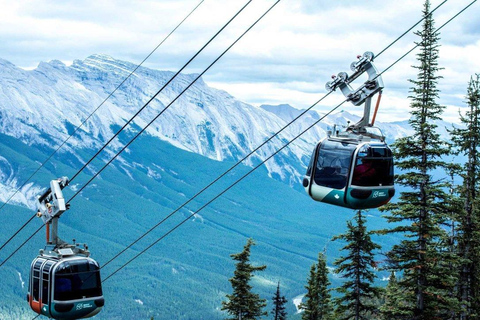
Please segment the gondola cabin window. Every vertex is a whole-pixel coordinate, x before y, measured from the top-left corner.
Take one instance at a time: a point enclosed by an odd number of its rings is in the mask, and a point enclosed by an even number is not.
[[[79,261],[73,261],[63,262],[57,269],[55,276],[55,300],[64,301],[89,298],[92,297],[97,297],[102,295],[102,291],[100,281],[100,274],[98,265],[91,261],[87,263],[81,260]]]
[[[348,177],[349,169],[351,165],[352,157],[356,147],[354,144],[346,143],[332,142],[328,140],[324,140],[318,150],[318,151],[314,181],[318,185],[330,188],[338,189],[342,189],[346,186]]]
[[[368,187],[381,186],[392,186],[394,183],[393,168],[393,162],[391,150],[387,147],[373,147],[369,145],[364,145],[359,151],[356,158],[354,172],[353,170],[352,185]]]
[[[40,260],[36,261],[33,267],[33,282],[32,299],[35,301],[40,301],[40,296],[39,298],[40,292],[39,288],[40,286],[40,270],[41,266],[44,261]]]

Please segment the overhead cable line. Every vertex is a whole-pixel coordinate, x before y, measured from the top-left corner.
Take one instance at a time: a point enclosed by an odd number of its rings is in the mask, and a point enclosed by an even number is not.
[[[29,241],[44,227],[44,224],[43,224],[30,236],[19,246],[4,260],[0,263],[0,267],[2,266],[15,254]]]
[[[168,215],[138,238],[117,254],[112,258],[103,264],[101,268],[105,267],[107,265],[118,257],[155,229],[162,224],[177,212],[183,208],[188,204],[230,172],[238,166],[245,160],[255,153],[266,144],[270,142],[274,138],[277,136],[294,122],[307,112],[311,110],[315,106],[327,97],[332,92],[329,92],[307,109],[306,109],[294,119],[292,120],[273,135],[245,156],[234,165],[227,170],[199,191],[192,197]]]
[[[345,100],[316,121],[301,133],[292,139],[286,144],[272,154],[233,183],[201,207],[179,223],[136,255],[113,272],[101,281],[103,282],[107,280],[119,271],[125,267],[156,244],[174,231],[210,204],[232,188],[253,172],[260,167],[267,161],[273,157],[306,132],[346,102],[346,98]]]
[[[0,247],[0,251],[22,230],[36,217],[36,213],[34,213],[29,219],[29,220],[22,225],[6,242]]]
[[[103,282],[110,278],[156,244],[174,231],[194,216],[237,184],[256,170],[273,157],[304,134],[349,100],[347,98],[300,133],[272,154],[233,183],[201,207],[187,217],[144,249],[113,272],[101,281]],[[419,43],[391,64],[384,70],[375,77],[376,78],[380,77],[419,46]],[[441,30],[446,25],[472,5],[472,4],[478,0],[474,0],[468,5],[454,16],[437,29],[437,31]],[[107,264],[114,260],[112,258]],[[312,107],[316,105],[317,101]]]
[[[266,144],[268,143],[282,132],[288,127],[316,106],[323,100],[333,92],[330,91],[308,108],[304,110],[296,117],[274,134],[253,150],[242,158],[238,162],[223,173],[199,191],[192,197],[185,202],[152,227],[131,243],[127,247],[123,249],[105,263],[100,267],[103,268],[117,258],[126,251],[146,236],[180,210],[221,179],[248,158],[255,153]],[[399,37],[382,50],[380,53],[384,52],[426,18],[424,17],[411,27]],[[440,5],[435,8],[432,12],[436,10],[448,0],[444,0]]]
[[[199,55],[220,33],[254,0],[249,0],[223,27],[203,45],[201,49],[196,52],[165,84],[132,116],[95,154],[90,160],[86,162],[78,172],[70,179],[69,184],[95,159],[113,140],[156,98],[177,76]],[[167,110],[171,103],[166,107],[165,107],[155,119],[165,111]],[[87,184],[88,186],[89,180],[80,190],[80,191],[84,189]],[[67,202],[69,202],[80,192],[78,192]],[[123,148],[117,155],[123,151]],[[96,177],[98,173],[94,175]],[[152,123],[150,121],[149,125]]]
[[[320,122],[325,117],[322,117],[293,139],[284,146],[262,162],[262,163],[246,174],[247,175],[251,173],[255,170],[261,165],[282,150],[287,146],[298,138],[311,128]],[[474,0],[468,5],[451,18],[440,27],[436,30],[439,31],[445,26],[453,20],[467,9],[478,0]],[[415,46],[402,56],[393,63],[377,76],[380,76],[387,71],[410,53],[419,46],[417,45]],[[199,210],[198,210],[174,228],[175,230],[182,224],[196,214]],[[330,111],[327,115],[334,111],[348,100],[344,100],[342,103]],[[141,254],[150,248],[161,240],[157,240],[156,242],[152,244],[145,250],[141,252]],[[160,239],[162,239],[173,231],[172,229]],[[140,254],[131,259],[127,264],[136,259]],[[22,244],[16,251],[22,247],[33,235],[29,239]],[[220,196],[218,196],[209,202],[210,203]],[[121,269],[127,265],[125,264],[119,269]],[[114,273],[118,272],[119,270],[118,268]],[[233,184],[239,183],[238,181]],[[202,209],[206,206],[204,206],[200,209]],[[114,274],[111,274],[108,278]],[[319,100],[320,102],[323,98]],[[222,194],[226,192],[225,190]],[[382,50],[383,53],[385,50]],[[276,1],[279,2],[280,0]],[[244,177],[240,178],[243,179]],[[228,188],[234,187],[233,186]],[[107,262],[110,263],[111,261]]]
[[[77,132],[99,109],[137,70],[177,29],[190,17],[205,0],[201,0],[179,24],[155,47],[127,76],[101,103],[94,111],[90,113],[86,119],[82,121],[80,125],[76,127],[74,131],[53,151],[27,179],[21,186],[17,188],[15,192],[0,206],[0,211],[8,203],[38,172],[64,145],[68,142],[70,138],[76,134]],[[22,230],[32,221],[36,214],[34,214],[0,247],[0,251]]]
[[[242,34],[226,49],[206,68],[185,88],[159,113],[126,144],[99,170],[78,190],[74,194],[66,203],[70,203],[77,195],[81,193],[86,186],[87,186],[109,165],[132,143],[154,122],[175,102],[199,79],[240,40],[246,34],[271,10],[281,1],[277,0],[273,5]],[[151,102],[159,93],[158,91],[157,94],[149,100],[145,106]]]
[[[378,57],[392,46],[398,41],[411,31],[414,28],[426,18],[426,17],[422,17],[420,20],[398,37],[381,51],[375,56]],[[427,17],[429,17],[430,16],[438,9],[449,0],[445,0],[441,3],[428,14]]]

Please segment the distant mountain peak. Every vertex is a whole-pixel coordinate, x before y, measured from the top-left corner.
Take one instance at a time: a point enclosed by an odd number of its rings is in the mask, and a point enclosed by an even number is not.
[[[14,64],[7,60],[0,58],[0,64],[1,66],[16,67]]]
[[[89,56],[85,59],[95,60],[112,61],[118,61],[109,55],[105,54],[93,54]]]
[[[282,104],[274,105],[264,104],[260,106],[260,107],[267,110],[268,109],[275,110],[273,109],[280,110],[289,110],[293,109],[297,110],[299,109],[296,109],[289,104]]]
[[[130,73],[135,69],[136,65],[130,62],[119,60],[112,57],[108,55],[102,54],[95,54],[89,56],[83,60],[78,59],[73,61],[72,68],[83,69],[89,68],[98,69],[107,72],[111,72]]]
[[[262,105],[259,107],[278,116],[284,120],[286,121],[290,121],[297,117],[300,113],[301,115],[302,110],[297,109],[288,104],[271,105],[265,104],[266,105]]]

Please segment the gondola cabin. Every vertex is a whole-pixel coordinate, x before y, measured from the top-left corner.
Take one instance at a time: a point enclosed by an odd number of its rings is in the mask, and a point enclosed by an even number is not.
[[[315,200],[339,206],[355,209],[361,209],[376,208],[389,202],[395,193],[394,188],[393,158],[392,153],[388,146],[383,141],[369,141],[370,139],[347,139],[335,137],[328,137],[318,143],[313,153],[310,163],[303,181],[303,185],[308,194]]]
[[[58,257],[46,255],[40,255],[32,261],[29,283],[29,291],[27,296],[27,300],[32,310],[47,317],[55,319],[75,319],[92,317],[100,311],[104,304],[100,275],[100,269],[97,262],[88,257],[74,255],[71,249],[59,249],[64,251],[62,256]]]

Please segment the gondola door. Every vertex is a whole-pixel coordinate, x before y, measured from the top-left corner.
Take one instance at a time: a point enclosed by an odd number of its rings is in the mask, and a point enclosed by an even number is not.
[[[37,258],[32,263],[30,274],[29,283],[29,291],[27,296],[27,300],[31,308],[37,313],[41,313],[41,304],[42,304],[40,296],[41,267],[46,260]]]
[[[36,312],[50,317],[51,287],[51,281],[50,283],[52,267],[55,265],[55,262],[39,257],[38,257],[33,261],[32,265],[29,283],[29,292],[27,298],[31,308]]]

